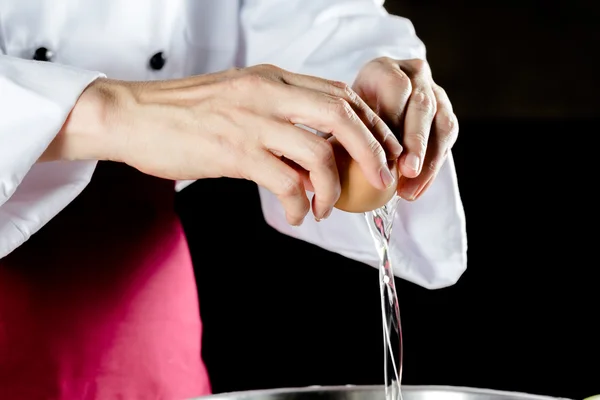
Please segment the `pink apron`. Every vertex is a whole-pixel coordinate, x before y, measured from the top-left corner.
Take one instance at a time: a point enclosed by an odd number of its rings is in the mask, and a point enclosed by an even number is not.
[[[137,399],[150,400],[180,400],[210,393],[210,384],[201,356],[201,326],[195,280],[185,237],[173,207],[174,195],[173,182],[150,177],[124,165],[101,162],[91,183],[79,197],[29,241],[0,262],[0,399],[39,400]]]

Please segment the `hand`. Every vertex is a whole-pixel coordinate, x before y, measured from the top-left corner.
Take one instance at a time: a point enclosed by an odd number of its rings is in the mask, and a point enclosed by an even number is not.
[[[395,60],[388,58],[378,58],[368,63],[359,73],[353,87],[355,91],[395,132],[400,138],[404,149],[399,161],[399,169],[401,176],[398,186],[398,195],[407,200],[414,200],[424,193],[435,178],[458,136],[458,123],[450,101],[444,90],[434,82],[427,62],[422,60]]]
[[[313,191],[312,210],[317,219],[326,218],[340,195],[340,182],[331,145],[327,140],[295,125],[300,124],[335,136],[357,162],[373,186],[383,189],[394,183],[388,165],[384,148],[391,157],[399,157],[402,148],[391,131],[382,121],[347,85],[309,76],[294,74],[272,66],[266,65],[170,81],[134,83],[100,79],[86,90],[75,108],[53,147],[63,149],[63,155],[54,158],[85,159],[109,159],[126,163],[144,172],[158,177],[177,180],[223,177],[242,178],[254,181],[278,196],[285,209],[288,222],[298,226],[312,207],[305,190]]]

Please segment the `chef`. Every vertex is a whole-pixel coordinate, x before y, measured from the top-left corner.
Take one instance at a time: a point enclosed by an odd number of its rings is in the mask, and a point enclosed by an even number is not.
[[[408,20],[388,15],[378,0],[155,0],[150,1],[0,0],[0,335],[0,399],[183,399],[210,393],[210,384],[201,356],[201,323],[192,267],[184,233],[173,209],[173,195],[197,179],[217,177],[244,178],[258,183],[265,221],[282,233],[376,267],[377,254],[363,216],[333,209],[341,190],[329,143],[301,126],[332,134],[343,144],[373,186],[381,189],[397,183],[402,202],[396,217],[392,248],[396,275],[432,290],[454,284],[466,267],[465,221],[450,150],[459,131],[449,98],[433,80],[422,45]],[[396,155],[402,177],[395,183],[385,160]]]

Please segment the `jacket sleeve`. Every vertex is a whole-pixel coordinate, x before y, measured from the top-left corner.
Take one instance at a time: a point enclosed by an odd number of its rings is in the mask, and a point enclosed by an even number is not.
[[[360,68],[371,59],[384,56],[400,59],[425,58],[425,48],[416,35],[411,22],[404,18],[389,15],[383,7],[383,1],[371,0],[245,0],[241,12],[246,65],[270,63],[289,70],[352,83]],[[430,289],[446,287],[455,283],[466,269],[466,252],[467,248],[465,218],[459,193],[453,159],[451,154],[435,181],[419,200],[411,203],[402,201],[397,212],[391,239],[392,260],[396,276]],[[284,212],[278,200],[267,190],[259,188],[264,216],[268,224],[283,233],[375,267],[378,263],[378,257],[363,214],[347,214],[336,209],[326,221],[317,222],[308,217],[300,228],[287,225]]]
[[[60,130],[79,96],[88,85],[102,74],[49,63],[26,60],[0,55],[0,258],[4,257],[26,241],[30,236],[42,227],[78,195],[88,183],[95,168],[96,162],[52,162],[36,164],[38,159]]]

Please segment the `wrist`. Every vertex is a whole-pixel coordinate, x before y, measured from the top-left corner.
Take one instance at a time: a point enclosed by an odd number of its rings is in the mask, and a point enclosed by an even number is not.
[[[118,83],[107,79],[100,78],[91,83],[82,93],[67,118],[62,128],[40,159],[40,161],[49,161],[60,160],[71,161],[94,160],[111,160],[118,161],[121,145],[119,130],[117,126],[115,116],[118,115],[117,110],[120,92]]]

